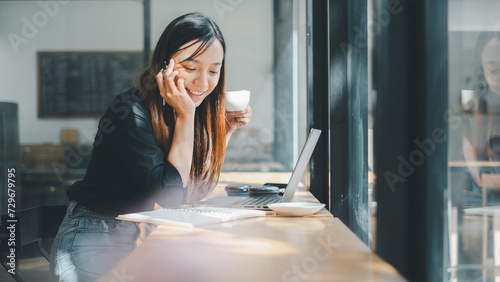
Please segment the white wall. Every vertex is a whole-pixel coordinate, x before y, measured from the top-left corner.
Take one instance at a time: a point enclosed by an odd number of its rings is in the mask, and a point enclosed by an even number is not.
[[[59,143],[61,129],[78,129],[80,142],[92,142],[97,125],[98,119],[88,118],[55,119],[53,118],[37,118],[37,85],[36,52],[41,51],[120,51],[141,50],[143,45],[142,3],[138,1],[5,1],[0,3],[0,101],[19,102],[20,140],[22,144]],[[267,128],[272,130],[273,90],[273,16],[271,0],[235,1],[220,0],[216,1],[196,0],[172,1],[152,0],[152,48],[168,23],[176,17],[188,12],[199,11],[215,20],[219,25],[225,37],[227,46],[226,85],[227,90],[247,89],[252,91],[251,105],[255,113],[249,128]],[[7,35],[15,34],[25,42],[13,45]],[[26,21],[35,24],[35,30],[26,29]],[[50,3],[50,10],[44,10],[42,3]]]

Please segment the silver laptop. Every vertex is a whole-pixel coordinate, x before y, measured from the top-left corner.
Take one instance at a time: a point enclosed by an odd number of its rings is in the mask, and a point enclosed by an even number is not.
[[[215,197],[199,203],[200,206],[213,206],[237,208],[256,209],[268,209],[267,205],[272,203],[283,202],[290,202],[296,192],[301,179],[305,172],[308,164],[321,133],[321,130],[315,129],[311,129],[308,137],[303,147],[298,160],[284,192],[283,196],[269,197],[271,196],[261,196],[239,197],[231,196]]]

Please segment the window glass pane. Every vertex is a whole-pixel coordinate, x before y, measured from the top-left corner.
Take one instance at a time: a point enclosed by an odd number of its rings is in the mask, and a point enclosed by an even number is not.
[[[500,123],[500,15],[500,1],[490,1],[454,0],[449,2],[449,106],[449,167],[450,179],[448,220],[449,234],[449,266],[452,281],[500,281],[500,161],[499,157]]]
[[[228,42],[226,90],[250,89],[252,93],[250,103],[253,109],[252,122],[247,126],[236,131],[228,145],[224,171],[291,171],[306,137],[306,74],[305,47],[306,43],[305,32],[305,0],[285,1],[260,0],[250,3],[244,2],[230,11],[225,12],[220,25]]]

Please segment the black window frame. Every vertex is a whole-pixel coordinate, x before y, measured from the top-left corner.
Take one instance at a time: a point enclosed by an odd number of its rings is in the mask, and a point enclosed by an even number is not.
[[[365,244],[370,245],[370,213],[368,200],[368,109],[367,105],[368,77],[367,46],[359,42],[358,29],[366,30],[367,22],[367,2],[358,0],[354,1],[319,1],[309,0],[307,5],[308,13],[308,119],[309,127],[322,129],[323,133],[312,157],[310,168],[310,190],[318,200],[327,204],[328,209],[354,232]],[[351,46],[358,46],[354,50]]]
[[[376,253],[393,266],[409,281],[442,281],[446,279],[445,256],[445,225],[447,185],[447,141],[445,136],[434,142],[434,150],[408,175],[391,182],[383,176],[392,171],[397,178],[402,158],[407,158],[419,149],[414,140],[433,140],[436,136],[436,131],[448,133],[445,115],[448,105],[447,1],[369,0],[373,2],[375,23],[378,16],[389,13],[389,20],[381,22],[376,33],[372,33],[374,45],[372,74],[375,93],[374,116],[374,171],[376,176],[375,195],[377,203]],[[324,133],[312,158],[310,169],[310,190],[321,202],[326,202],[333,215],[339,218],[363,241],[369,245],[365,215],[369,215],[367,167],[367,91],[373,91],[358,84],[368,79],[366,55],[368,51],[362,40],[367,38],[366,29],[373,28],[373,22],[367,25],[367,1],[308,0],[308,123],[310,127],[323,129]],[[327,78],[321,74],[328,70]]]

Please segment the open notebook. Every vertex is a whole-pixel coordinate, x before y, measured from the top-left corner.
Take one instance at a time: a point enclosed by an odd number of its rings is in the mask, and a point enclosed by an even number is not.
[[[249,210],[229,208],[213,207],[195,207],[191,208],[187,208],[171,209],[165,208],[149,211],[119,215],[117,219],[121,220],[139,222],[186,227],[192,227],[213,224],[235,220],[261,216],[265,215],[265,211],[253,210]]]

